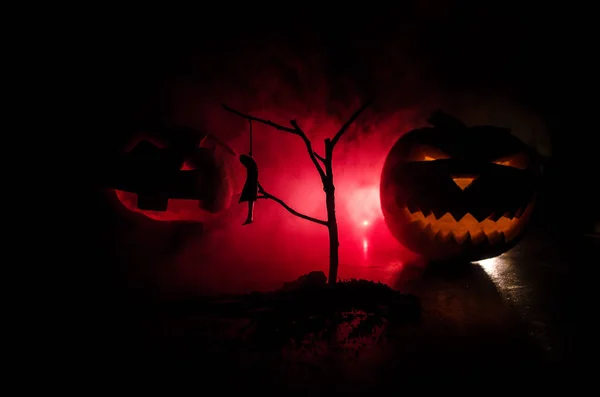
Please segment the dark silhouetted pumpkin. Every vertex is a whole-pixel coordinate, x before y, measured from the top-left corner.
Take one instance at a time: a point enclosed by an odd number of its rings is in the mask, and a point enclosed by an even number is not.
[[[232,183],[224,160],[215,148],[205,148],[190,144],[185,147],[165,147],[150,140],[141,140],[135,147],[116,160],[107,170],[105,177],[105,184],[113,188],[120,202],[128,209],[142,214],[154,220],[167,221],[188,221],[205,222],[215,218],[230,206],[232,195]]]
[[[530,148],[504,128],[489,126],[467,127],[459,121],[441,112],[435,112],[429,120],[432,127],[416,129],[407,133],[398,140],[388,155],[383,169],[380,188],[381,205],[385,220],[391,232],[400,243],[409,249],[434,261],[466,260],[475,261],[499,255],[514,246],[523,233],[533,210],[540,173],[534,154]]]

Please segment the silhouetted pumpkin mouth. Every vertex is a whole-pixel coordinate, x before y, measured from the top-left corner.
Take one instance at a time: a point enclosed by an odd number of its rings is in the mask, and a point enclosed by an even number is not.
[[[445,241],[453,241],[457,243],[462,244],[468,241],[475,245],[479,244],[487,240],[493,244],[501,242],[509,242],[519,235],[520,229],[521,218],[524,213],[529,212],[531,206],[529,206],[523,211],[519,211],[513,216],[507,213],[496,220],[491,216],[480,222],[472,215],[468,213],[458,220],[453,217],[451,213],[446,213],[437,219],[433,212],[426,215],[421,211],[416,211],[412,212],[406,207],[403,209],[405,214],[410,220],[410,226],[416,230],[423,232],[430,238]]]

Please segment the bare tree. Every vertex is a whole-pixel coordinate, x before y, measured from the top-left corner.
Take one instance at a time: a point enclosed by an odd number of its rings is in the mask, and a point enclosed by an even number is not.
[[[333,138],[327,138],[324,140],[325,148],[325,156],[319,155],[313,148],[311,142],[295,120],[290,121],[291,127],[282,126],[271,121],[263,119],[242,113],[225,105],[222,107],[227,111],[237,115],[247,120],[261,123],[272,127],[278,130],[299,136],[303,140],[311,160],[318,172],[321,179],[326,197],[327,220],[322,220],[300,213],[289,206],[284,201],[265,191],[259,183],[259,199],[269,199],[275,201],[295,216],[328,227],[330,257],[328,283],[333,284],[337,283],[337,278],[339,262],[339,244],[338,227],[335,210],[335,190],[332,163],[334,148],[349,127],[357,118],[373,101],[369,101],[355,111],[342,127],[337,132]]]

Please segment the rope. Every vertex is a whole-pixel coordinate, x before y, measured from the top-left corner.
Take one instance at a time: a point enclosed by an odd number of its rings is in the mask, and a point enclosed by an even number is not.
[[[249,156],[252,157],[253,157],[253,133],[252,124],[252,120],[249,120]]]

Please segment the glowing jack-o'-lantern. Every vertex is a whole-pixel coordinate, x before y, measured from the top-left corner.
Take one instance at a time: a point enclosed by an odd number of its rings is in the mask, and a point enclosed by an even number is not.
[[[433,127],[412,130],[399,139],[388,154],[382,173],[380,192],[382,211],[390,231],[399,242],[410,250],[436,261],[457,260],[479,260],[499,255],[512,247],[522,235],[532,214],[540,172],[531,149],[506,129],[489,126],[467,127],[457,120],[440,112],[435,112],[429,121]]]

